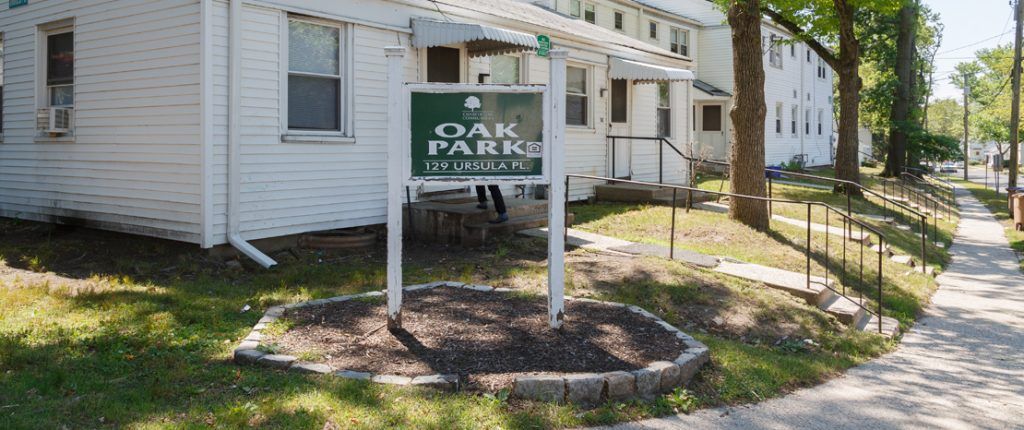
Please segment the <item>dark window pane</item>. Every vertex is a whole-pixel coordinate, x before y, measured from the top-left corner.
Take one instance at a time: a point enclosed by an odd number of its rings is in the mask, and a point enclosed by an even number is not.
[[[583,126],[587,125],[587,96],[567,95],[566,110],[566,123],[569,125],[579,125]]]
[[[722,131],[722,105],[708,105],[703,107],[702,124],[702,131]]]
[[[612,117],[611,121],[614,123],[624,123],[628,121],[628,84],[627,80],[617,79],[612,81],[611,93],[612,113]]]
[[[444,47],[432,47],[427,49],[427,81],[441,83],[460,83],[460,49]]]
[[[671,137],[671,109],[659,108],[658,111],[658,124],[657,122],[658,136],[661,137]]]
[[[649,37],[652,38],[657,39],[658,37],[658,26],[656,22],[650,22],[649,27]]]
[[[620,12],[616,12],[614,16],[614,24],[615,28],[620,30],[623,29],[623,16]]]
[[[288,89],[288,117],[289,129],[335,131],[340,130],[339,99],[340,80],[331,78],[320,78],[300,76],[289,76]]]
[[[47,37],[47,85],[56,85],[69,84],[73,83],[74,67],[74,42],[73,33],[67,33],[55,34]]]

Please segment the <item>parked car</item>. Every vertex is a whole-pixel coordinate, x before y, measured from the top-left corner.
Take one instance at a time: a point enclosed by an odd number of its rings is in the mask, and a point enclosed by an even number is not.
[[[955,163],[950,162],[946,162],[941,165],[940,169],[940,173],[956,173],[957,171],[957,167]]]

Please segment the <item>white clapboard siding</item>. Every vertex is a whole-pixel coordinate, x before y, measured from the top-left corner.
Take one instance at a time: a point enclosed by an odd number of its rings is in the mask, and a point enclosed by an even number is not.
[[[4,131],[0,151],[0,215],[51,222],[72,223],[198,243],[200,235],[200,98],[200,6],[198,0],[113,1],[109,0],[33,1],[26,6],[0,13],[0,29],[4,45]],[[41,47],[36,46],[36,25],[73,18],[75,31],[75,134],[73,143],[35,142],[36,83],[35,66]]]
[[[408,34],[352,24],[355,83],[354,143],[309,144],[281,143],[280,63],[282,22],[280,10],[247,6],[243,18],[241,134],[242,138],[240,230],[246,240],[385,222],[386,160],[386,64],[383,47],[400,42],[409,47]],[[215,81],[214,216],[214,243],[223,243],[226,238],[227,185],[227,61],[217,61],[215,65]],[[227,3],[215,3],[214,56],[227,56]],[[407,54],[407,80],[416,81],[417,51],[410,49]]]

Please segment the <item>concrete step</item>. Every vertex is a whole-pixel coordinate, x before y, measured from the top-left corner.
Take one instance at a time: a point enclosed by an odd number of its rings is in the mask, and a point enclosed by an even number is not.
[[[897,336],[899,333],[899,322],[894,318],[882,316],[881,319],[881,335],[891,338]],[[859,331],[878,333],[879,327],[879,317],[868,314],[860,320],[856,326]]]
[[[720,262],[718,258],[683,249],[676,248],[672,253],[669,247],[660,245],[639,243],[634,243],[629,245],[612,247],[610,250],[633,255],[653,256],[662,258],[671,259],[699,267],[706,268],[714,268],[718,266]]]
[[[864,318],[867,313],[854,299],[846,297],[836,294],[830,301],[819,306],[823,310],[827,313],[834,316],[843,323],[849,326],[853,326]]]
[[[887,223],[893,223],[895,218],[878,215],[868,214],[855,214],[855,217],[866,219],[871,221]]]
[[[464,230],[461,237],[461,245],[465,247],[478,247],[496,238],[512,236],[518,231],[547,226],[548,222],[548,217],[546,213],[541,215],[533,215],[517,217],[510,217],[509,221],[499,224],[491,224],[487,222],[469,223],[464,225]],[[574,219],[574,215],[570,213],[568,224],[571,225]]]
[[[489,209],[480,209],[476,207],[477,201],[475,197],[462,197],[464,198],[417,201],[403,211],[403,226],[410,237],[426,242],[476,246],[481,245],[479,233],[483,224],[496,216],[492,202],[488,202]],[[532,222],[535,217],[546,217],[548,212],[548,200],[543,200],[506,198],[506,209],[512,221],[528,219]],[[464,240],[463,236],[473,233],[479,235]],[[536,223],[526,222],[521,225],[537,226]],[[476,227],[474,232],[469,231],[470,224]],[[498,227],[495,231],[504,230]]]
[[[893,255],[890,260],[898,264],[906,265],[912,267],[916,267],[916,262],[912,256],[906,255],[894,255]]]
[[[892,257],[894,254],[890,246],[886,243],[883,248],[876,244],[870,246],[871,250],[876,253],[882,253],[888,256],[888,257]]]
[[[749,280],[762,283],[772,288],[780,290],[805,300],[808,304],[819,306],[831,300],[835,293],[825,286],[825,279],[820,277],[812,276],[809,286],[805,274],[798,273],[770,267],[727,260],[722,260],[715,271],[725,274]],[[833,286],[835,281],[829,280],[828,285]]]
[[[612,248],[617,247],[626,246],[634,244],[633,242],[611,237],[569,228],[567,238],[567,245],[598,251],[611,252],[623,254],[612,250]],[[548,227],[537,227],[517,231],[515,234],[526,237],[532,237],[546,239],[548,238]]]
[[[922,272],[928,276],[930,276],[934,277],[936,273],[936,268],[932,266],[919,266],[915,268],[915,271],[920,272],[918,273]]]
[[[602,201],[633,203],[672,204],[673,198],[673,188],[623,183],[597,185],[595,188],[597,200]],[[694,202],[714,200],[714,196],[707,193],[694,191],[691,196]],[[684,190],[678,190],[675,197],[676,205],[681,206],[685,204],[688,192]]]

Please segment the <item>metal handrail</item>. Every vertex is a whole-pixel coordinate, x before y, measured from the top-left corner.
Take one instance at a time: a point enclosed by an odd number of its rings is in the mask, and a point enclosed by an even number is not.
[[[901,216],[906,217],[907,213],[917,218],[921,235],[921,254],[922,266],[927,264],[927,253],[926,249],[928,224],[926,215],[873,190],[855,182],[839,179],[794,172],[783,172],[786,175],[825,181],[830,183],[843,185],[844,193],[847,197],[847,216],[852,216],[852,207],[850,187],[858,189],[863,193],[869,194],[883,200],[883,218],[887,212],[895,219],[896,209],[900,210]],[[690,182],[692,185],[695,178],[695,163],[704,163],[724,166],[731,169],[730,163],[718,161],[696,159],[683,153],[665,137],[645,137],[610,135],[606,137],[611,139],[612,149],[612,176],[614,176],[615,168],[615,149],[617,139],[625,139],[655,141],[659,141],[659,184],[664,184],[663,177],[663,147],[667,144],[672,150],[689,163]],[[693,191],[687,191],[686,205],[688,210],[692,207]],[[933,222],[933,242],[938,243],[937,226],[937,218]],[[767,179],[768,197],[772,197],[772,179],[770,174]],[[766,168],[764,172],[782,172],[782,170]],[[722,195],[720,189],[717,195]],[[771,202],[768,208],[771,212]]]
[[[914,184],[918,184],[933,191],[944,200],[945,205],[953,201],[954,188],[940,186],[925,179],[920,178],[908,172],[902,172],[899,178]]]
[[[812,230],[811,211],[814,206],[822,207],[826,210],[825,255],[825,287],[851,301],[870,315],[878,318],[878,332],[882,333],[883,272],[882,255],[887,239],[881,231],[844,213],[840,210],[823,202],[805,201],[746,195],[728,192],[704,190],[686,186],[577,174],[566,174],[566,187],[569,188],[571,178],[667,188],[673,189],[672,213],[672,225],[670,241],[670,258],[674,258],[675,236],[675,223],[677,203],[677,191],[698,192],[739,199],[746,199],[772,203],[807,205],[807,211],[806,278],[807,289],[811,287],[811,258]],[[846,295],[846,245],[843,249],[843,271],[842,292],[829,285],[830,266],[829,245],[829,214],[831,210],[842,218],[845,225],[858,225],[862,237],[865,230],[877,236],[879,240],[877,290],[877,311],[873,311],[864,306],[862,294],[859,302]],[[863,285],[863,254],[864,242],[860,241],[861,251],[860,262],[860,280]],[[844,240],[852,236],[844,235]],[[848,230],[844,227],[844,233]]]

